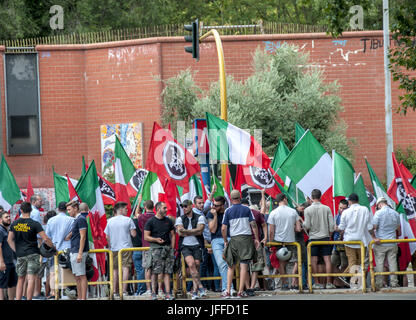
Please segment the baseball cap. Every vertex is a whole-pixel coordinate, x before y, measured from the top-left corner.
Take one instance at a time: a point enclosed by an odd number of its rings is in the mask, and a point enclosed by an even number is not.
[[[231,191],[230,196],[231,199],[240,199],[241,196],[239,191],[235,189]]]
[[[387,199],[383,197],[379,197],[376,202],[376,206],[377,205],[381,202],[383,202],[387,203]]]

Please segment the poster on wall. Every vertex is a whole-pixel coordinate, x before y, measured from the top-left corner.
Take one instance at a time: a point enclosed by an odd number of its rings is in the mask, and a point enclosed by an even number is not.
[[[113,163],[114,161],[115,135],[117,135],[122,145],[133,164],[135,168],[142,168],[143,164],[143,153],[142,130],[142,123],[127,123],[123,124],[109,124],[101,125],[100,129],[101,135],[101,147],[102,169],[102,175],[105,177],[114,173]]]

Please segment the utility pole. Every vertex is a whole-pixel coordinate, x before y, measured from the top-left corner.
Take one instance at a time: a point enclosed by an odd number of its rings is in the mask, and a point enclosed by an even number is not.
[[[392,115],[391,90],[391,77],[389,67],[389,58],[388,56],[390,40],[389,31],[389,0],[383,0],[383,19],[384,59],[385,87],[385,119],[386,141],[386,160],[387,182],[387,186],[391,182],[394,177],[394,173],[392,160],[393,146],[393,138]]]

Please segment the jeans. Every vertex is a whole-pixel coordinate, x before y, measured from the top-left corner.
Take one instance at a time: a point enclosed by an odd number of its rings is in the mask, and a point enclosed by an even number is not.
[[[218,267],[218,270],[221,276],[222,280],[222,291],[225,291],[227,288],[227,275],[228,267],[227,263],[223,260],[222,256],[224,248],[224,242],[223,238],[214,238],[216,239],[212,239],[211,244],[215,261]]]
[[[133,253],[132,257],[136,273],[137,279],[138,280],[144,280],[145,278],[145,271],[143,267],[142,266],[142,251],[133,251]],[[136,293],[138,294],[142,294],[146,292],[146,284],[144,283],[139,283],[138,286]]]
[[[206,247],[202,251],[202,260],[200,266],[200,277],[210,277],[211,275],[209,271],[209,255]],[[205,280],[203,281],[201,281],[203,286],[208,289],[209,289],[209,281]]]

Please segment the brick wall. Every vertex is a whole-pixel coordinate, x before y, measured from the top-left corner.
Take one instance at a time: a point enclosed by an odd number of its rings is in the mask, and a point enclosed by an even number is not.
[[[100,171],[100,124],[143,122],[144,155],[146,159],[153,122],[160,119],[160,94],[164,85],[154,77],[159,77],[164,80],[174,76],[180,71],[189,68],[196,72],[196,82],[206,90],[212,81],[218,81],[218,63],[215,43],[210,39],[200,45],[201,60],[197,63],[184,50],[185,43],[182,37],[157,38],[84,45],[37,46],[39,61],[43,154],[39,156],[12,156],[6,157],[20,187],[26,187],[27,176],[31,175],[33,187],[53,187],[51,166],[61,174],[66,173],[76,178],[81,174],[81,156],[85,155],[87,163],[94,159]],[[302,51],[309,52],[311,61],[322,69],[328,82],[336,80],[341,84],[340,96],[345,110],[340,115],[348,126],[347,135],[358,143],[354,146],[355,161],[354,165],[357,172],[362,171],[366,185],[370,183],[364,161],[365,155],[381,180],[385,180],[384,70],[382,40],[382,31],[372,32],[355,32],[345,33],[343,38],[335,40],[323,34],[264,35],[254,36],[226,36],[222,38],[227,73],[242,81],[252,73],[252,55],[258,46],[273,54],[283,43],[296,44]],[[406,117],[393,113],[393,126],[394,146],[416,145],[416,135],[412,134],[416,125],[416,115],[410,111]],[[1,91],[3,152],[6,154],[3,64],[0,64],[0,85]],[[394,108],[399,105],[397,85],[392,83],[392,103]],[[0,55],[4,54],[4,48],[0,48]]]

